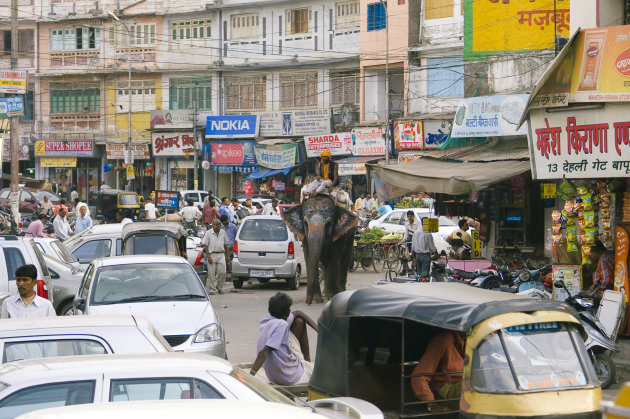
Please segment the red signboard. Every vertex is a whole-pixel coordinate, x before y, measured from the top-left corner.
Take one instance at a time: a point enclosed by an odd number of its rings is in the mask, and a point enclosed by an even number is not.
[[[244,152],[242,143],[238,142],[233,143],[212,143],[211,148],[211,159],[213,164],[242,165],[243,163],[245,153]]]

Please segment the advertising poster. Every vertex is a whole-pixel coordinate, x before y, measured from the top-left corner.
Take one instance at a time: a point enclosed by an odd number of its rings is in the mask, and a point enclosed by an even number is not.
[[[424,142],[423,121],[414,120],[400,121],[394,121],[393,131],[395,148],[399,150],[417,149],[421,149],[425,148]]]
[[[0,98],[0,118],[5,118],[19,116],[24,116],[24,111],[23,100],[22,96],[15,96],[9,97]]]
[[[517,129],[518,124],[525,109],[529,95],[523,94],[521,95],[501,95],[467,98],[460,100],[453,124],[452,136],[457,138],[470,137],[505,136],[527,135],[526,123]]]
[[[106,153],[107,159],[113,160],[117,159],[122,160],[126,159],[128,151],[126,144],[113,144],[109,143],[111,144],[106,144]],[[149,148],[147,144],[142,144],[138,145],[132,145],[131,147],[133,158],[136,160],[146,160],[150,159],[150,153]]]
[[[345,133],[336,133],[314,136],[305,136],[304,141],[307,157],[320,157],[321,151],[326,150],[330,151],[332,156],[350,155],[352,152],[352,143],[350,131]]]
[[[531,109],[530,114],[528,139],[533,179],[592,178],[621,177],[630,177],[630,116],[627,111],[627,105],[614,103],[609,103],[600,109],[578,110],[548,113],[543,109]]]
[[[338,175],[341,176],[366,175],[367,171],[365,163],[340,163],[338,166]]]
[[[553,49],[556,36],[569,38],[570,34],[570,0],[555,0],[551,1],[535,0],[491,0],[487,1],[469,0],[464,0],[464,54],[466,60],[476,59],[499,53],[534,50]]]
[[[273,146],[257,145],[254,148],[256,159],[258,165],[266,168],[278,170],[279,169],[284,169],[292,167],[296,164],[296,146],[293,144],[287,144],[285,145],[275,145]]]
[[[212,164],[217,165],[256,166],[256,158],[254,150],[255,141],[251,140],[250,141],[212,142],[210,153],[210,160]]]
[[[563,281],[565,285],[564,289],[553,287],[553,300],[565,301],[569,294],[573,296],[579,293],[582,288],[582,280],[581,276],[582,270],[581,266],[577,265],[553,265],[552,270],[553,284],[557,281]]]
[[[169,209],[173,209],[178,210],[179,208],[179,193],[176,191],[172,191],[156,190],[155,203],[156,207]]]
[[[296,110],[276,112],[269,112],[260,114],[260,136],[270,137],[277,136],[311,136],[324,135],[331,132],[330,111],[327,109],[308,109],[306,110]]]
[[[449,137],[452,129],[452,120],[428,120],[423,122],[424,140],[424,149],[437,149],[441,147]]]
[[[18,156],[19,160],[30,160],[29,145],[29,136],[19,136],[19,143]],[[2,157],[2,161],[6,162],[11,161],[10,141],[10,137],[9,133],[4,135],[0,135],[0,139],[2,139],[3,144]]]
[[[183,110],[155,110],[150,112],[150,125],[151,129],[180,129],[184,130],[193,128],[194,111],[190,109]]]
[[[11,70],[5,69],[0,71],[0,93],[26,94],[27,80],[27,72],[23,70]]]
[[[351,136],[353,155],[358,156],[384,155],[385,151],[384,127],[367,127],[365,128],[359,128],[351,130]]]

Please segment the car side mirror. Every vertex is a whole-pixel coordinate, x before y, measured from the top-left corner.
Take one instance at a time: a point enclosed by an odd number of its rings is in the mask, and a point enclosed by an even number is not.
[[[73,301],[73,307],[78,310],[83,311],[85,310],[86,299],[84,298],[75,298]]]

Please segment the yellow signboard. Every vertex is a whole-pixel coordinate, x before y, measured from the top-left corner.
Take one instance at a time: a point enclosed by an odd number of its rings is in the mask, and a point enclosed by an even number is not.
[[[481,57],[499,52],[550,49],[554,49],[555,34],[569,38],[570,32],[570,0],[511,0],[507,1],[491,0],[465,0],[465,55],[466,59]]]
[[[557,194],[557,188],[555,183],[543,183],[542,185],[541,194],[543,199],[549,199],[556,198]]]
[[[40,167],[76,167],[77,163],[77,157],[42,157],[40,160]]]
[[[472,240],[472,258],[481,258],[482,256],[482,246],[481,241],[479,237],[480,234],[478,230],[474,230],[471,232]]]
[[[46,147],[45,146],[45,141],[36,141],[35,146],[35,156],[45,156]]]
[[[440,231],[439,230],[439,222],[437,218],[426,218],[422,220],[423,226],[423,231],[432,233]]]
[[[130,180],[135,179],[135,174],[134,167],[132,164],[128,164],[127,166],[126,164],[126,174],[127,180]]]

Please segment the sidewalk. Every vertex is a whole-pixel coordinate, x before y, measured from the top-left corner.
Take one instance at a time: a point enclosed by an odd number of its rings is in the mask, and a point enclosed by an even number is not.
[[[630,337],[620,336],[617,339],[617,343],[620,348],[620,352],[612,354],[612,358],[615,364],[617,369],[616,373],[617,377],[617,382],[630,381]]]

